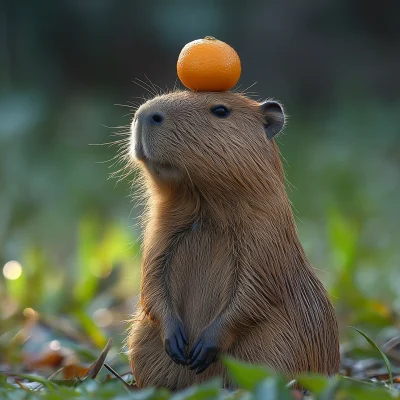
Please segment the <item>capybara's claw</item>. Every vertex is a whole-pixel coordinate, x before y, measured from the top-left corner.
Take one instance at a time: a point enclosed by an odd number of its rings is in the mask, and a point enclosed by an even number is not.
[[[167,333],[164,344],[165,350],[174,362],[181,365],[187,365],[187,354],[185,346],[188,342],[187,337],[184,331],[183,326],[181,320],[176,319],[168,324]]]
[[[206,339],[201,337],[193,347],[189,355],[189,362],[191,370],[196,370],[196,374],[200,374],[209,367],[212,363],[216,361],[219,351],[218,347],[213,340]]]

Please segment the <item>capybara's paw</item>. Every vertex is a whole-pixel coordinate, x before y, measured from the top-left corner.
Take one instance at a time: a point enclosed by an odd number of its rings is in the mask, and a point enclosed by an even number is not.
[[[207,330],[202,333],[200,337],[191,350],[189,356],[189,362],[191,370],[195,370],[196,374],[199,374],[206,370],[212,363],[216,361],[219,351],[214,335],[210,334]]]
[[[188,340],[184,330],[182,322],[177,318],[172,318],[167,324],[165,330],[165,335],[164,346],[167,353],[175,363],[182,365],[187,365],[187,354],[185,346],[189,345],[188,344]]]

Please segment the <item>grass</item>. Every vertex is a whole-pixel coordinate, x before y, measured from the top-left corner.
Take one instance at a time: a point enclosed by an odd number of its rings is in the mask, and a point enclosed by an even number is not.
[[[275,374],[264,367],[248,365],[230,358],[224,358],[223,361],[234,382],[239,386],[237,390],[226,390],[222,388],[220,380],[216,379],[201,385],[197,385],[176,393],[163,389],[152,388],[139,390],[127,382],[121,382],[115,379],[105,378],[100,380],[90,379],[96,376],[89,373],[80,379],[58,380],[47,380],[38,376],[23,374],[0,375],[0,393],[4,399],[37,399],[60,400],[72,398],[83,399],[169,399],[178,400],[189,399],[193,400],[208,399],[272,399],[287,400],[291,399],[302,398],[303,393],[290,387],[296,382],[287,383],[283,377]],[[340,376],[331,378],[315,375],[298,376],[297,382],[309,392],[304,392],[305,398],[318,400],[331,399],[393,399],[400,398],[399,391],[387,386],[385,383],[351,379]]]

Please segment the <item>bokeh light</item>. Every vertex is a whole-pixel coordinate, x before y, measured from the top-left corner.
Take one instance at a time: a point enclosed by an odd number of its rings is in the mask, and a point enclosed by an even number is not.
[[[37,316],[37,312],[33,309],[29,307],[23,310],[23,314],[26,318],[30,318],[35,317]]]
[[[49,346],[51,350],[55,351],[60,350],[61,346],[60,342],[58,340],[54,340],[50,342]]]
[[[3,270],[3,274],[5,278],[11,280],[15,280],[19,278],[21,276],[22,272],[22,267],[20,263],[16,261],[9,261],[4,265]]]
[[[93,314],[93,318],[96,325],[103,328],[109,326],[113,322],[113,318],[112,314],[109,310],[104,308],[101,308],[96,310]]]

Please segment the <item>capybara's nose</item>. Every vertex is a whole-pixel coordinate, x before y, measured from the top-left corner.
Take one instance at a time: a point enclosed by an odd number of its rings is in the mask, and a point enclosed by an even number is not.
[[[155,125],[160,125],[162,124],[164,120],[164,116],[159,112],[153,112],[146,116],[146,122]]]

